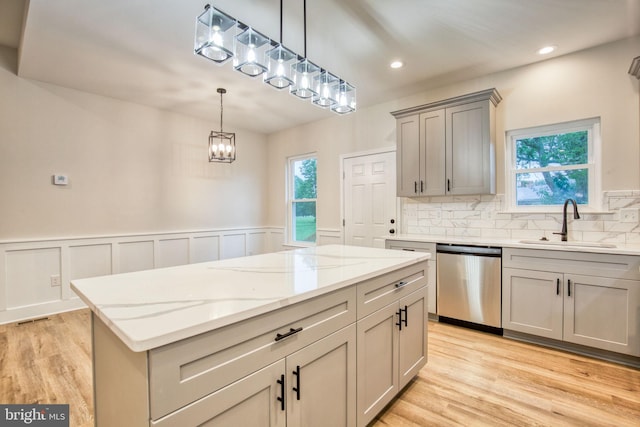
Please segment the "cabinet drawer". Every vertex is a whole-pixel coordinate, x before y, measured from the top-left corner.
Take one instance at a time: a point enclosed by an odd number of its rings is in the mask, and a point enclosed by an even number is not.
[[[560,271],[566,273],[634,280],[640,280],[640,256],[613,254],[574,252],[555,250],[508,248],[503,248],[502,263],[503,267],[545,271]]]
[[[357,299],[358,319],[362,318],[410,293],[427,284],[428,270],[428,262],[424,261],[414,265],[395,271],[386,274],[358,284],[357,289]]]
[[[231,383],[299,349],[356,321],[356,293],[355,286],[340,290],[299,303],[222,328],[149,351],[150,405],[151,419],[157,419]],[[301,327],[298,332],[276,341],[277,334],[285,334]]]

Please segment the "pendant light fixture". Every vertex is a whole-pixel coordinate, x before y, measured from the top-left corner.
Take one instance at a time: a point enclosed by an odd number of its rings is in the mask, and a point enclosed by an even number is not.
[[[346,114],[355,111],[356,107],[355,88],[351,85],[343,80],[341,80],[337,88],[337,94],[336,92],[337,102],[330,108],[335,112],[339,114]]]
[[[265,52],[270,46],[270,39],[252,28],[243,24],[238,24],[242,32],[236,36],[234,56],[234,65],[235,69],[251,77],[256,77],[264,73],[267,69],[265,62]]]
[[[195,53],[220,64],[224,63],[228,60],[233,57],[233,48],[237,26],[237,21],[233,18],[207,4],[203,13],[196,19]]]
[[[220,64],[224,63],[233,57],[234,69],[252,77],[263,75],[263,81],[273,87],[280,89],[288,88],[291,94],[303,100],[310,99],[314,104],[331,110],[339,114],[346,114],[356,111],[356,88],[334,74],[310,61],[307,57],[307,39],[306,0],[303,0],[304,26],[304,56],[300,56],[283,45],[283,0],[280,0],[280,41],[276,42],[248,25],[207,4],[196,20],[195,53]],[[223,89],[217,89],[221,95],[221,105]],[[235,143],[232,150],[235,159]],[[210,159],[212,154],[210,143]]]
[[[320,68],[316,65],[307,59],[306,19],[306,0],[303,0],[303,24],[304,46],[304,57],[298,62],[292,65],[292,69],[293,83],[290,89],[290,93],[302,99],[309,99],[316,95],[316,81],[320,72]]]
[[[225,132],[223,130],[223,105],[222,96],[226,93],[226,89],[222,88],[218,88],[216,92],[220,94],[220,131],[211,131],[209,138],[209,162],[218,162],[229,163],[233,162],[236,158],[235,133]]]
[[[273,87],[279,89],[284,89],[294,83],[291,77],[292,70],[291,65],[297,58],[297,54],[283,46],[283,0],[280,0],[280,42],[276,43],[272,42],[273,48],[266,52],[267,70],[264,81]]]

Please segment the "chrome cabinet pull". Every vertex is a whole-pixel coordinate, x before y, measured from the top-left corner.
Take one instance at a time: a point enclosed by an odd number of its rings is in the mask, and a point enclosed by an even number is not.
[[[405,281],[401,281],[395,284],[396,289],[397,288],[400,288],[408,284],[409,283]]]

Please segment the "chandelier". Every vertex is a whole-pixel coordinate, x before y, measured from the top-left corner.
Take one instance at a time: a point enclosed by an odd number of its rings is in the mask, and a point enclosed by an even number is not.
[[[303,100],[310,100],[314,105],[331,110],[339,114],[346,114],[356,111],[356,90],[354,86],[325,69],[313,63],[307,58],[306,45],[306,0],[304,0],[304,55],[302,56],[285,47],[282,43],[282,0],[280,0],[280,41],[274,41],[250,26],[207,4],[196,20],[195,43],[195,53],[222,65],[232,59],[234,69],[250,77],[262,77],[262,81],[279,90],[289,88],[289,93]]]
[[[209,162],[217,162],[230,163],[234,161],[236,157],[235,133],[225,132],[223,130],[223,104],[222,97],[225,92],[226,94],[226,89],[222,88],[218,88],[216,92],[220,94],[220,131],[211,131],[209,138]]]

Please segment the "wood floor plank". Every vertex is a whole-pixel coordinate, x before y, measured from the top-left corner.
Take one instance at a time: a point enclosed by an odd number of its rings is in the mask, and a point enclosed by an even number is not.
[[[640,371],[632,368],[449,325],[429,322],[428,363],[397,398],[373,421],[373,427],[462,426],[599,426],[640,427]],[[70,404],[71,426],[93,426],[93,412],[90,321],[89,310],[81,310],[53,316],[48,320],[20,325],[0,325],[0,403],[66,403]]]

